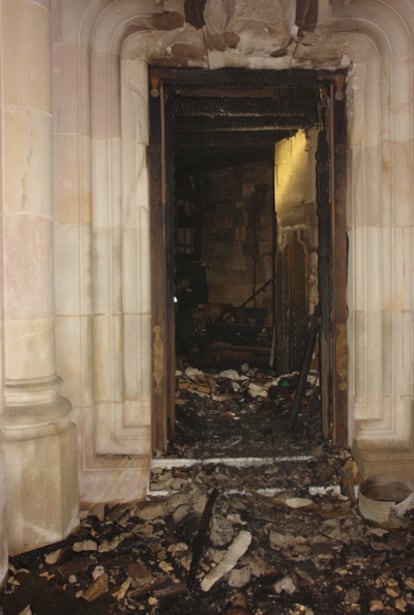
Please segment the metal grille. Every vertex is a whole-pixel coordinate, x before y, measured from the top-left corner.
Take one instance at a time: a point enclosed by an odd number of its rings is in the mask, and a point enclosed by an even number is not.
[[[276,344],[275,367],[277,374],[281,374],[299,370],[302,362],[308,327],[307,316],[307,265],[308,253],[306,247],[298,238],[296,232],[291,232],[283,249],[277,254],[276,265],[276,277],[277,281],[276,298],[277,304],[276,313],[277,317],[276,328]]]
[[[302,364],[307,334],[308,325],[307,320],[307,296],[306,289],[307,285],[306,264],[307,251],[304,245],[299,242],[296,234],[292,237],[291,248],[291,263],[290,280],[291,304],[291,320],[290,324],[291,328],[290,345],[290,362],[291,370],[299,370]]]
[[[289,280],[288,270],[289,272],[289,260],[288,245],[285,249],[277,254],[276,265],[276,278],[277,282],[276,291],[276,300],[277,304],[276,311],[276,342],[275,367],[277,374],[289,373],[290,357],[289,348],[290,326],[289,328],[290,313]]]

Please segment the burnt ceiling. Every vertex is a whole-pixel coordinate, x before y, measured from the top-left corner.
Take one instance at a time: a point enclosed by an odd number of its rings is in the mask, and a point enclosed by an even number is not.
[[[161,78],[164,82],[167,116],[167,130],[172,140],[176,171],[188,173],[273,159],[274,143],[302,128],[307,128],[317,123],[317,109],[320,85],[313,74],[309,75],[309,71],[291,71],[279,76],[270,71],[248,71],[227,69],[220,71],[191,71],[186,70],[162,71]]]

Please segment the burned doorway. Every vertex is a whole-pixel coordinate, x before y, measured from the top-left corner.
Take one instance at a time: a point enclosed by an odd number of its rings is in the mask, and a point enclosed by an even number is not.
[[[336,441],[346,442],[346,347],[345,340],[346,243],[343,182],[334,180],[343,178],[345,123],[343,81],[336,75],[317,74],[310,71],[248,71],[232,69],[209,71],[185,69],[150,69],[152,257],[153,325],[153,446],[164,451],[168,440],[175,438],[176,354],[189,356],[194,364],[211,359],[229,368],[233,362],[264,364],[278,376],[287,370],[301,371],[311,316],[317,304],[322,309],[317,363],[321,365],[319,376],[322,389],[324,434],[332,430]],[[277,211],[281,192],[274,189],[277,150],[303,139],[305,158],[314,142],[311,182],[315,191],[315,212],[308,221],[292,224]],[[312,233],[317,235],[317,248],[310,246]],[[292,170],[292,157],[287,166]]]

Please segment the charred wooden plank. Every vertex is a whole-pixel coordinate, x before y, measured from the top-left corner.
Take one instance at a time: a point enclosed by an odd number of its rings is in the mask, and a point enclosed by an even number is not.
[[[218,489],[214,489],[210,494],[206,503],[201,519],[198,533],[194,542],[193,549],[192,559],[187,583],[187,587],[191,589],[194,583],[196,574],[208,531],[210,520],[215,502],[220,492]]]

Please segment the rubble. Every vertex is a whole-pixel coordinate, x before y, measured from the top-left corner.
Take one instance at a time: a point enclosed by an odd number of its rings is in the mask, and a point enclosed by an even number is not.
[[[248,532],[242,529],[226,551],[222,559],[201,581],[201,589],[205,592],[209,591],[213,585],[223,577],[227,573],[233,569],[237,562],[244,554],[250,545],[253,536]]]
[[[414,545],[409,500],[404,505],[404,523],[396,527],[382,526],[362,517],[355,494],[360,476],[348,450],[334,447],[321,437],[316,407],[309,411],[305,399],[293,433],[287,429],[292,396],[289,376],[277,382],[271,376],[245,368],[236,374],[191,372],[191,379],[183,370],[177,379],[190,383],[188,389],[177,388],[177,401],[200,419],[201,435],[191,427],[177,424],[179,438],[170,444],[169,456],[153,459],[151,489],[146,501],[127,504],[101,504],[83,512],[80,529],[62,543],[11,558],[8,582],[0,596],[0,610],[5,614],[68,615],[141,613],[151,615],[256,615],[335,614],[404,613],[414,612]],[[257,380],[270,396],[253,400],[248,390],[252,380]],[[207,384],[211,393],[206,397],[194,394],[192,385]],[[233,446],[234,457],[222,444],[236,437],[241,439]],[[213,402],[213,395],[227,394],[226,401]],[[227,430],[213,432],[213,414],[219,427]],[[239,392],[231,388],[233,382],[241,384]],[[189,457],[191,450],[199,454]]]
[[[82,598],[87,601],[90,602],[98,598],[108,591],[109,587],[109,579],[108,574],[102,573],[92,582],[82,594]]]

